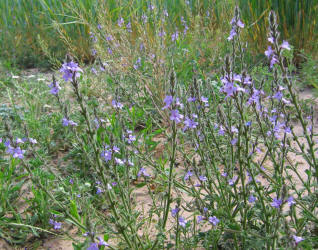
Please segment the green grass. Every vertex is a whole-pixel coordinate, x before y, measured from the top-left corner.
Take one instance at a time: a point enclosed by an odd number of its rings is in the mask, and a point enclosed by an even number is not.
[[[266,29],[268,21],[267,17],[270,10],[274,10],[277,14],[278,18],[280,32],[282,38],[287,40],[294,45],[296,49],[304,49],[307,53],[317,49],[318,29],[318,1],[314,0],[239,0],[239,5],[244,19],[248,25],[249,36],[257,51],[262,52],[266,44],[266,39],[264,39],[268,31]]]
[[[3,0],[0,4],[0,29],[1,57],[23,67],[45,66],[54,65],[63,59],[67,52],[86,62],[91,62],[89,34],[92,25],[96,25],[101,16],[107,16],[109,21],[108,25],[113,25],[121,15],[125,20],[134,20],[143,13],[147,11],[149,1],[142,0],[100,1],[93,0],[89,1],[85,0]],[[310,51],[317,46],[318,22],[317,24],[318,8],[318,1],[310,0],[303,1],[295,0],[282,1],[278,0],[238,0],[244,20],[247,24],[250,40],[254,42],[254,52],[262,52],[265,46],[266,26],[267,21],[265,17],[271,8],[278,12],[279,20],[283,38],[291,41],[296,48]],[[181,15],[194,24],[198,18],[205,16],[208,10],[210,14],[210,22],[212,35],[218,27],[224,32],[228,30],[228,18],[231,14],[235,4],[234,0],[205,0],[201,1],[190,0],[188,6],[185,0],[168,1],[157,1],[151,2],[161,14],[163,9],[169,10],[169,26],[174,27],[176,23],[180,24]],[[151,28],[155,29],[158,23],[154,23],[155,18],[150,20]],[[195,23],[201,27],[203,23]]]

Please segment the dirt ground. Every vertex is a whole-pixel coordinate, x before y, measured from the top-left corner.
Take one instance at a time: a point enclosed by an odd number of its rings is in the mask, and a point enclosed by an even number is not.
[[[39,241],[40,245],[38,248],[34,248],[31,246],[26,246],[18,248],[14,248],[8,245],[4,240],[0,239],[0,250],[23,249],[53,250],[73,250],[72,241],[64,238],[58,237],[52,237]],[[152,204],[152,200],[148,194],[147,187],[143,187],[136,190],[134,193],[138,205],[137,208],[139,211],[143,211],[145,217],[147,216],[149,209]],[[298,162],[301,164],[299,166],[301,175],[306,179],[305,171],[308,167],[306,163],[301,156],[298,156],[294,154],[289,155],[291,162]],[[301,100],[306,100],[313,99],[314,103],[318,104],[317,98],[313,94],[313,90],[309,89],[306,89],[298,93]],[[294,130],[296,134],[302,134],[302,128],[300,124],[294,123]],[[315,106],[315,120],[316,124],[314,130],[316,133],[318,130],[318,122],[317,118],[318,112],[318,105]],[[174,218],[169,218],[168,228],[172,227],[174,223]],[[40,77],[38,81],[47,81],[51,77]],[[160,154],[163,149],[159,144],[157,153]],[[186,217],[190,214],[185,213],[182,215]],[[35,77],[30,72],[28,76]],[[183,197],[184,199],[189,201],[189,198]],[[296,144],[292,145],[297,148]],[[298,186],[302,183],[297,183]],[[151,228],[147,229],[151,231]]]

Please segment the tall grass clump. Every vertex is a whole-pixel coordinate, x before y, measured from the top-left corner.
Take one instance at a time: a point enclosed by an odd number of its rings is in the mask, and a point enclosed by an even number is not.
[[[308,53],[312,53],[317,48],[318,30],[318,2],[314,0],[286,0],[282,1],[278,0],[240,0],[239,4],[242,11],[243,18],[249,25],[248,29],[249,37],[258,51],[261,51],[267,40],[263,38],[266,36],[266,31],[267,21],[266,17],[270,10],[274,10],[277,14],[277,18],[281,24],[279,29],[283,38],[292,42],[296,49],[300,50],[303,49]]]
[[[151,104],[157,106],[161,105],[166,86],[166,80],[169,76],[169,69],[173,67],[179,80],[187,86],[187,79],[192,78],[196,70],[204,79],[213,77],[213,71],[218,69],[219,61],[219,56],[229,50],[229,46],[221,42],[225,35],[222,27],[226,25],[224,20],[229,20],[230,16],[218,13],[230,6],[225,2],[213,1],[214,5],[209,2],[185,1],[174,2],[168,1],[161,1],[156,4],[143,1],[132,2],[128,1],[117,2],[101,1],[99,6],[100,10],[97,17],[97,25],[93,25],[83,16],[77,17],[90,27],[91,52],[96,61],[90,66],[93,73],[110,69],[110,73],[120,86],[134,86],[132,92],[141,89],[143,94],[151,96]],[[157,109],[157,114],[163,118],[163,112]],[[97,84],[96,89],[104,87]],[[140,95],[141,91],[135,94]]]
[[[176,23],[179,25],[181,16],[187,20],[195,18],[197,27],[199,29],[208,22],[210,26],[209,32],[214,31],[216,27],[222,27],[228,18],[229,12],[224,10],[228,10],[232,3],[227,1],[220,1],[216,0],[210,1],[161,1],[152,3],[148,1],[132,1],[128,0],[118,1],[90,1],[76,0],[68,1],[64,0],[60,1],[54,0],[26,1],[15,0],[17,1],[1,1],[0,5],[0,9],[2,17],[0,22],[1,30],[2,58],[7,58],[20,66],[29,67],[48,62],[54,66],[60,66],[58,62],[67,54],[71,54],[74,57],[85,62],[91,62],[93,58],[90,54],[88,49],[91,45],[90,36],[92,25],[98,25],[97,16],[103,16],[107,17],[107,24],[109,29],[113,28],[116,29],[116,23],[119,16],[126,20],[130,19],[134,22],[140,19],[140,13],[146,10],[149,5],[156,6],[157,10],[169,9],[170,16],[167,20],[169,27],[174,27]],[[159,17],[154,15],[154,18],[149,18],[149,23],[153,23],[147,28],[151,29],[160,23],[154,24],[154,20],[158,21]]]
[[[5,0],[0,2],[1,17],[0,21],[1,31],[0,35],[1,43],[2,58],[23,67],[46,66],[60,66],[59,62],[68,54],[86,62],[92,62],[93,58],[88,52],[91,45],[89,38],[91,30],[91,25],[97,25],[100,20],[95,17],[107,15],[107,25],[115,29],[117,20],[120,15],[126,22],[129,18],[133,22],[139,20],[141,13],[147,9],[148,5],[155,6],[158,11],[165,9],[169,10],[170,17],[166,20],[169,24],[170,28],[180,24],[181,17],[188,21],[187,25],[194,24],[197,30],[204,29],[209,37],[219,37],[227,27],[227,21],[231,10],[234,5],[234,1],[230,0],[223,1],[215,0],[196,1],[192,0],[165,1],[134,1],[130,0],[114,1],[100,1],[94,0],[90,1],[78,0],[51,0],[25,1],[19,0],[9,1]],[[307,52],[316,47],[317,35],[317,4],[314,0],[298,1],[260,0],[256,1],[239,1],[244,20],[248,25],[248,33],[254,47],[254,53],[259,52],[264,45],[264,39],[266,23],[266,16],[270,9],[274,9],[278,14],[278,18],[282,24],[280,30],[285,39],[293,43],[296,49],[303,49]],[[158,17],[149,18],[149,30],[161,23],[153,23],[154,20],[159,21]],[[200,52],[205,53],[204,45]],[[208,21],[209,29],[205,29]],[[204,40],[204,35],[200,34]]]
[[[19,83],[7,88],[10,103],[1,114],[0,145],[2,166],[0,180],[2,184],[0,218],[1,234],[11,243],[23,244],[30,233],[35,238],[51,234],[68,236],[72,240],[74,249],[279,249],[317,249],[318,200],[317,195],[318,168],[316,115],[313,108],[307,108],[300,103],[295,84],[292,46],[281,38],[275,13],[269,12],[265,52],[267,60],[262,71],[255,72],[247,59],[248,46],[242,37],[246,26],[237,7],[233,13],[225,41],[228,53],[222,60],[222,68],[209,78],[204,75],[206,65],[197,62],[189,67],[188,62],[193,61],[199,48],[186,47],[183,41],[192,40],[194,45],[202,42],[187,32],[192,29],[200,34],[195,25],[206,20],[197,16],[192,23],[185,17],[175,20],[177,25],[171,27],[166,19],[171,18],[169,10],[148,3],[137,16],[128,17],[118,10],[115,29],[109,29],[108,22],[115,22],[106,15],[98,16],[98,24],[91,34],[92,45],[91,52],[96,64],[89,68],[84,68],[69,55],[48,86],[40,86],[47,90],[41,91],[27,84],[24,89]],[[16,209],[23,184],[31,189],[21,209]]]
[[[34,0],[28,1],[18,0],[10,1],[0,1],[0,9],[1,17],[0,21],[1,57],[4,60],[9,60],[21,67],[49,66],[47,58],[49,56],[62,60],[68,51],[84,60],[89,60],[89,54],[87,53],[89,45],[87,38],[89,33],[88,28],[81,24],[74,16],[74,10],[69,7],[72,2],[81,8],[86,13],[90,13],[91,17],[95,15],[95,1],[70,1],[64,0],[60,1],[52,0]],[[49,49],[43,52],[43,48]]]

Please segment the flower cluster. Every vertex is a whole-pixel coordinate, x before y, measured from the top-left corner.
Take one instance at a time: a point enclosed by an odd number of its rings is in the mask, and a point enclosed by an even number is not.
[[[19,147],[21,146],[15,146],[17,147],[12,146],[10,141],[8,139],[4,144],[6,148],[6,152],[9,154],[11,154],[13,158],[16,158],[23,159],[24,157],[25,150],[23,150]],[[16,142],[17,145],[20,144],[24,143],[24,141],[17,137]]]
[[[58,94],[61,89],[61,88],[58,82],[57,81],[53,81],[49,86],[50,90],[50,93],[54,95],[58,95]]]
[[[57,230],[61,229],[61,227],[62,223],[54,220],[52,219],[49,220],[49,224],[51,224],[55,230]]]
[[[64,127],[71,126],[77,126],[79,125],[75,122],[64,117],[62,120],[62,124]]]
[[[63,74],[63,77],[66,82],[67,82],[73,79],[73,77],[77,78],[80,77],[80,73],[83,73],[83,71],[78,65],[78,64],[72,61],[71,61],[63,64],[60,70]]]
[[[231,29],[229,37],[227,38],[229,41],[233,40],[234,37],[238,35],[239,29],[239,28],[243,29],[245,26],[243,22],[239,19],[239,13],[237,8],[236,7],[235,15],[231,21],[232,29]]]

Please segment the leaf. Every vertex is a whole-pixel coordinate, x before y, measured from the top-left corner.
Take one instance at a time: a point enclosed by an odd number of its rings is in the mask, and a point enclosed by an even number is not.
[[[136,184],[136,187],[139,188],[140,188],[146,185],[148,183],[143,182],[141,183]]]
[[[106,241],[106,243],[109,239],[109,235],[108,234],[104,234],[104,241]]]
[[[79,216],[77,206],[75,202],[76,201],[70,200],[70,214],[77,219],[78,222],[82,221],[80,219],[80,214]]]
[[[307,175],[309,179],[312,175],[311,171],[308,169],[306,169],[305,172]]]

